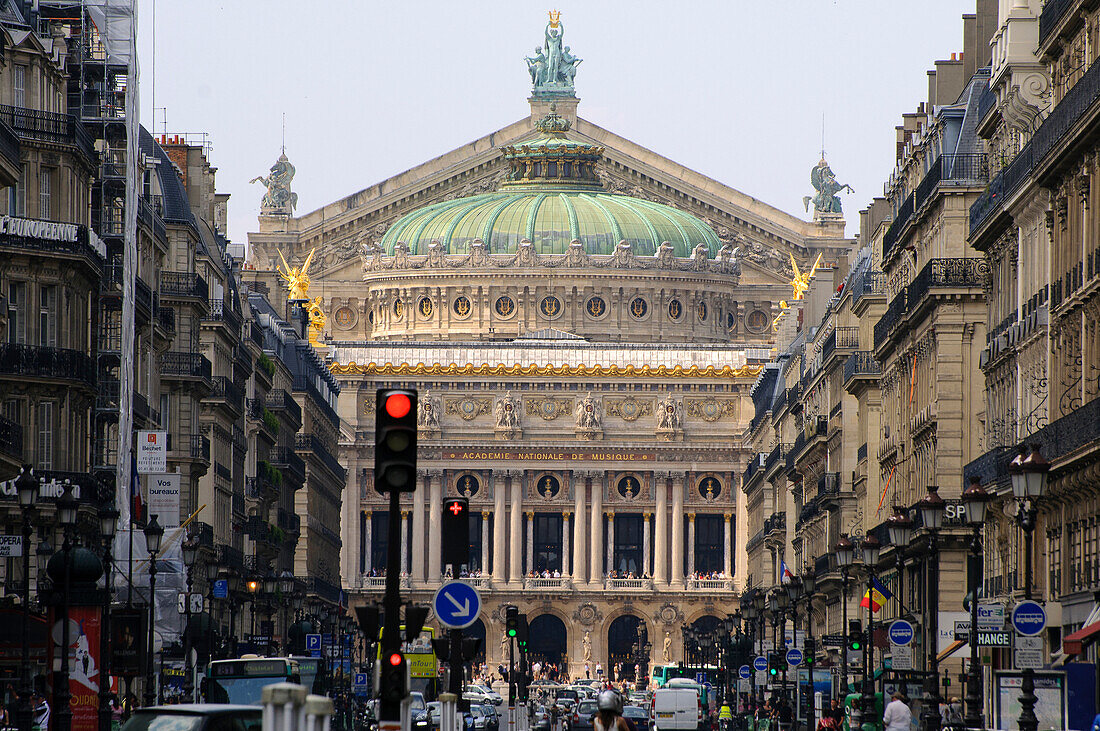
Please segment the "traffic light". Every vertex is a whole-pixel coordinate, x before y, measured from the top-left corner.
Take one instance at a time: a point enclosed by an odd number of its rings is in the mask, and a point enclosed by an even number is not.
[[[527,620],[526,614],[518,614],[517,619],[517,634],[516,632],[517,647],[522,654],[528,651],[529,633],[529,626]]]
[[[467,498],[449,498],[443,501],[442,528],[442,535],[441,540],[444,562],[456,567],[469,563],[469,502]]]
[[[421,606],[410,603],[406,605],[404,625],[405,625],[405,641],[410,643],[415,641],[420,636],[425,621],[428,615],[429,609],[427,606]]]
[[[518,619],[519,616],[518,607],[509,605],[506,609],[506,633],[509,638],[513,638],[517,637],[519,624]]]
[[[782,668],[782,658],[779,652],[771,652],[768,656],[768,672],[771,677],[777,676]]]
[[[399,651],[384,653],[384,660],[380,674],[380,697],[383,702],[394,704],[400,704],[407,695],[407,684],[408,668],[405,656]]]
[[[849,649],[854,652],[859,652],[862,648],[863,637],[861,621],[857,619],[853,619],[848,621],[848,633]]]
[[[376,397],[375,465],[374,469],[375,487],[380,492],[414,492],[416,487],[417,441],[417,392],[413,389],[378,389]]]
[[[379,638],[380,618],[380,613],[378,605],[366,605],[355,607],[355,614],[361,630],[365,636],[368,643],[377,642]]]

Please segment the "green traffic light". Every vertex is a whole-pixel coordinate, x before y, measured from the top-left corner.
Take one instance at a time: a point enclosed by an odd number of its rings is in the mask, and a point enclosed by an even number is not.
[[[511,629],[511,628],[507,630],[507,633],[509,637],[514,637],[518,634],[516,629]]]
[[[851,645],[851,649],[857,651],[861,649],[861,646],[859,642],[852,642]]]
[[[774,676],[778,674],[778,670],[774,668],[771,668],[770,670],[770,674]]]

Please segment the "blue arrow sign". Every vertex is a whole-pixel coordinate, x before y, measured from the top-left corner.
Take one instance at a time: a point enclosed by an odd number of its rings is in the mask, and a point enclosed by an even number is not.
[[[749,679],[751,675],[751,668],[747,665],[741,665],[738,672],[740,678],[745,679]]]
[[[307,651],[321,651],[321,635],[317,633],[310,633],[306,635],[306,647]]]
[[[768,669],[768,662],[766,657],[759,656],[754,659],[753,666],[757,671],[763,672]]]
[[[789,666],[797,666],[801,664],[803,660],[803,655],[802,651],[796,648],[790,648],[786,654],[786,660]]]
[[[481,599],[476,589],[465,582],[459,581],[452,581],[443,585],[437,592],[433,600],[433,610],[440,623],[451,628],[459,629],[472,625],[477,619],[481,609]]]
[[[891,624],[888,631],[888,636],[891,643],[900,646],[908,646],[914,638],[914,628],[911,623],[903,619],[898,619]]]
[[[217,599],[224,599],[228,598],[228,579],[220,579],[213,582],[212,589],[213,597]]]
[[[1045,628],[1047,619],[1044,607],[1036,601],[1026,600],[1018,603],[1012,611],[1011,622],[1017,633],[1026,636],[1036,636]]]

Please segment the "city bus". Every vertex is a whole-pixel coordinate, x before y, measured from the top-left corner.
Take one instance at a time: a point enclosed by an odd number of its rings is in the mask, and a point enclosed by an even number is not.
[[[324,695],[323,689],[324,679],[321,675],[321,658],[300,656],[291,656],[290,659],[298,662],[301,681],[301,684],[306,688],[309,693],[320,695]]]
[[[245,656],[239,659],[214,660],[208,664],[205,694],[206,702],[248,705],[261,705],[262,689],[268,685],[283,682],[302,684],[299,661],[289,658],[253,657]]]

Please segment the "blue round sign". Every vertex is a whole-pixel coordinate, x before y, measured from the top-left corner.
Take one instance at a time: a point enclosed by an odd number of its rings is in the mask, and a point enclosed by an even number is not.
[[[768,669],[768,662],[766,658],[762,656],[759,656],[754,659],[753,666],[757,671],[763,672]]]
[[[1047,619],[1044,607],[1035,601],[1026,600],[1018,603],[1013,610],[1011,617],[1011,623],[1018,634],[1026,636],[1036,636],[1045,628]]]
[[[444,584],[437,592],[433,600],[433,610],[440,623],[451,628],[459,629],[472,625],[478,618],[481,607],[481,599],[476,589],[465,582],[459,581],[451,581]]]
[[[741,665],[738,673],[740,678],[745,679],[749,679],[751,675],[751,668],[747,665]]]
[[[801,664],[803,660],[803,655],[802,651],[796,648],[790,648],[786,654],[786,660],[789,666],[797,666]]]
[[[898,619],[891,624],[888,631],[889,640],[895,645],[904,646],[908,646],[914,638],[914,628],[911,623],[903,619]]]

